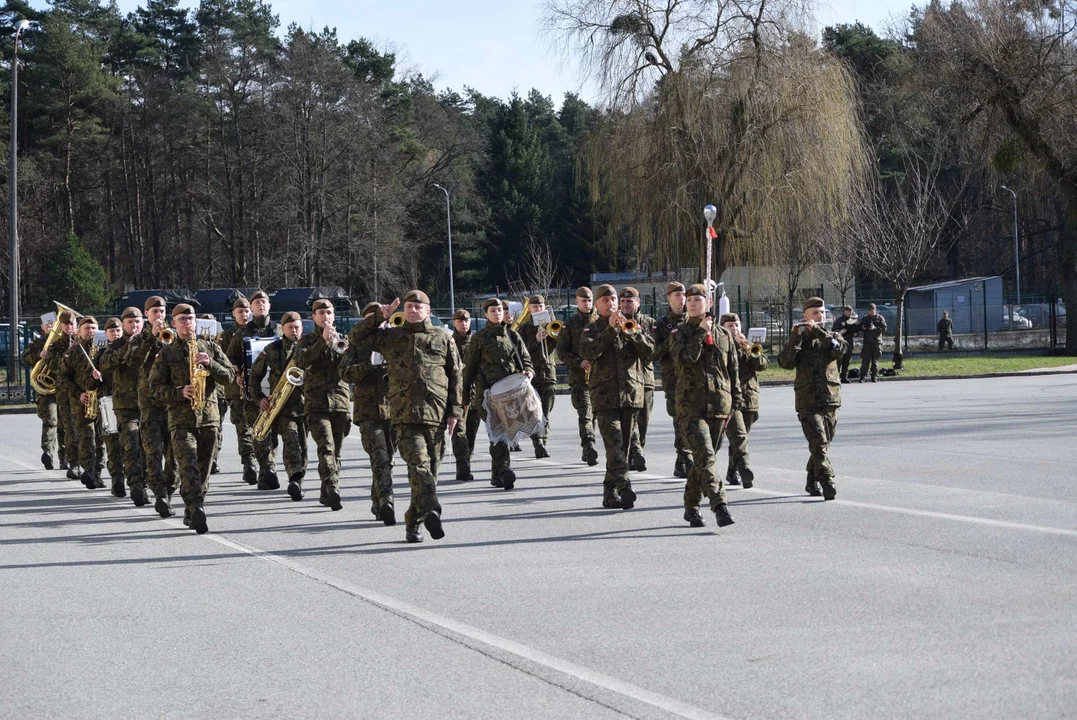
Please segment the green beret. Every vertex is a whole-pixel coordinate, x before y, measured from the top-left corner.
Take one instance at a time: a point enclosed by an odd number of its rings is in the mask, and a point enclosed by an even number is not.
[[[104,328],[105,330],[114,329],[118,329],[122,328],[122,324],[119,318],[111,317],[106,322]]]
[[[80,318],[78,323],[78,327],[88,324],[97,324],[97,321],[95,317],[91,315],[85,315]]]
[[[293,322],[302,322],[302,318],[298,312],[290,311],[283,314],[281,321],[281,325],[286,325]]]
[[[806,311],[812,308],[820,307],[824,307],[825,304],[823,299],[815,296],[809,298],[804,302],[803,306],[803,310]]]
[[[582,286],[577,289],[576,293],[576,297],[578,298],[593,299],[593,294],[590,288],[585,286]]]
[[[685,287],[682,283],[675,281],[668,283],[666,290],[666,296],[678,291],[685,292]]]
[[[404,297],[403,302],[406,303],[410,302],[431,305],[430,300],[428,295],[424,292],[420,290],[412,290]]]
[[[264,299],[269,302],[269,297],[267,293],[263,290],[258,290],[252,294],[249,301],[254,301],[260,299]]]
[[[247,299],[243,297],[238,297],[234,302],[233,306],[233,310],[238,309],[250,309],[250,303]]]
[[[622,289],[619,296],[621,298],[639,298],[639,293],[637,289],[633,287],[627,287]]]
[[[604,284],[595,289],[595,299],[602,298],[608,296],[617,296],[616,290],[611,284]]]
[[[535,294],[528,299],[528,304],[545,304],[545,297],[539,294]]]
[[[688,286],[686,293],[687,298],[697,296],[707,297],[708,294],[704,285],[699,283]]]
[[[174,320],[181,316],[193,315],[196,314],[192,305],[185,303],[180,303],[174,307],[171,315]]]
[[[144,310],[147,311],[152,308],[159,307],[164,308],[166,307],[166,303],[163,297],[159,296],[152,296],[146,300],[144,304]]]
[[[318,299],[313,302],[312,307],[312,311],[317,311],[322,309],[326,309],[333,310],[334,306],[330,300],[326,299]]]
[[[456,310],[452,317],[455,320],[469,320],[471,316],[469,312],[465,309],[460,309]]]
[[[377,301],[373,301],[366,304],[363,308],[361,314],[362,317],[365,317],[372,312],[380,312],[380,305]]]
[[[121,315],[122,320],[137,318],[142,318],[142,313],[137,307],[131,306],[124,309]]]
[[[483,302],[482,308],[484,312],[490,308],[502,304],[501,300],[497,298],[490,298]]]
[[[728,322],[739,322],[739,317],[734,313],[725,313],[720,316],[719,324],[723,325]]]

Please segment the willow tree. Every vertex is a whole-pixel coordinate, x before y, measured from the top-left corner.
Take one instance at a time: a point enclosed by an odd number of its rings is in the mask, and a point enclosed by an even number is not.
[[[614,222],[609,223],[610,236],[632,235],[640,261],[646,265],[679,268],[695,265],[704,275],[703,206],[711,202],[718,207],[714,277],[730,263],[771,263],[789,226],[805,219],[813,224],[848,212],[857,188],[872,166],[858,111],[854,84],[844,65],[798,30],[808,9],[804,3],[782,0],[551,0],[546,5],[547,30],[568,42],[562,46],[578,61],[582,74],[598,85],[604,95],[606,111],[581,160],[582,176],[594,200],[604,204]]]

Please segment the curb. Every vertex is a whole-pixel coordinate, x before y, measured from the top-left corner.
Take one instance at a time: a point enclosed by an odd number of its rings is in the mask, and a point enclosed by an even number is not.
[[[8,407],[0,406],[0,415],[15,414],[36,414],[37,410],[36,407]]]

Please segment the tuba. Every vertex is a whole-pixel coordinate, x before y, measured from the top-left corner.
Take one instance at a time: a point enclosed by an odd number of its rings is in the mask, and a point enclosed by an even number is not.
[[[56,391],[56,381],[47,365],[47,361],[40,357],[31,370],[30,381],[31,385],[39,395],[53,395]],[[59,314],[65,311],[70,313],[77,319],[82,315],[58,301],[54,301],[57,307],[57,317],[43,347],[43,352],[48,350],[53,343],[57,341],[63,333],[59,319]]]
[[[510,327],[513,331],[518,331],[520,327],[530,321],[531,314],[530,309],[530,305],[525,301],[523,304],[523,309],[519,316],[514,321]]]
[[[268,399],[270,406],[268,410],[260,411],[252,428],[252,436],[255,441],[260,442],[264,441],[269,435],[276,418],[289,399],[293,390],[303,385],[305,373],[303,369],[296,367],[294,359],[289,362]]]
[[[194,388],[194,394],[190,401],[192,410],[200,413],[206,405],[206,383],[209,376],[209,371],[198,364],[197,359],[199,352],[196,340],[192,337],[188,342],[188,352],[190,383]]]

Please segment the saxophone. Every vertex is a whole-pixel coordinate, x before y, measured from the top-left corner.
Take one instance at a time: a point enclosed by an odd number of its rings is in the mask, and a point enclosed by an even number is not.
[[[200,413],[206,405],[206,382],[210,372],[198,364],[197,359],[199,352],[196,340],[192,337],[188,342],[188,351],[190,383],[194,389],[194,393],[190,401],[192,410]]]
[[[285,368],[268,399],[270,406],[268,410],[260,411],[251,430],[253,439],[258,442],[264,441],[269,435],[276,418],[289,399],[293,390],[303,385],[305,374],[304,370],[295,366],[294,357]]]

